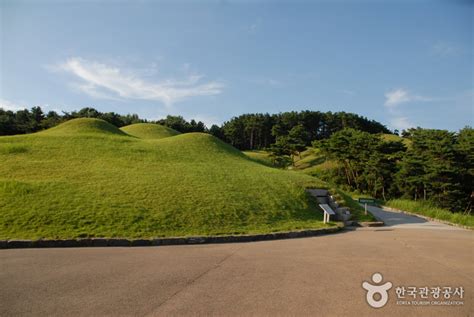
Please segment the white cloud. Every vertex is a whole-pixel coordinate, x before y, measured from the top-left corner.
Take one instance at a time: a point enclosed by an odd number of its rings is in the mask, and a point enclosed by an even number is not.
[[[26,106],[20,105],[4,99],[0,99],[0,108],[3,108],[4,110],[11,111],[16,111],[23,110],[27,108]]]
[[[390,125],[393,129],[403,130],[408,128],[415,127],[415,125],[407,116],[403,114],[403,109],[400,109],[399,105],[416,101],[420,101],[424,102],[436,100],[436,99],[412,93],[407,90],[400,88],[389,91],[385,95],[385,99],[384,106],[388,109],[389,115],[392,118],[389,119]]]
[[[201,121],[205,124],[207,128],[212,128],[210,127],[214,124],[221,124],[222,122],[222,120],[221,120],[215,116],[210,115],[206,115],[202,114],[203,115],[197,115],[193,117],[196,121]]]
[[[395,117],[390,120],[390,125],[395,129],[401,130],[405,130],[407,129],[416,126],[412,123],[411,123],[407,117],[403,117],[399,116],[401,117]]]
[[[221,94],[224,85],[218,81],[202,82],[202,75],[188,75],[183,79],[179,80],[173,79],[169,79],[153,82],[141,78],[136,71],[126,71],[99,62],[86,60],[78,57],[73,57],[54,68],[70,73],[82,81],[79,83],[73,83],[73,86],[80,91],[94,98],[102,98],[123,100],[126,99],[137,99],[159,101],[168,106],[178,101],[197,96],[207,96]]]
[[[395,89],[386,93],[385,96],[386,99],[384,105],[389,108],[393,108],[399,105],[400,104],[409,102],[414,101],[429,101],[433,100],[432,98],[419,95],[413,94],[404,89],[398,88],[400,89]]]
[[[385,94],[386,101],[385,101],[384,105],[388,107],[390,107],[395,106],[401,103],[407,102],[410,100],[406,91],[402,89],[397,89],[389,92]]]
[[[21,110],[29,109],[33,107],[41,107],[44,112],[53,111],[54,111],[61,114],[62,110],[58,108],[46,103],[44,104],[39,103],[35,103],[28,105],[24,102],[21,103],[15,102],[0,98],[0,108],[1,108],[8,111],[13,111],[15,112]]]

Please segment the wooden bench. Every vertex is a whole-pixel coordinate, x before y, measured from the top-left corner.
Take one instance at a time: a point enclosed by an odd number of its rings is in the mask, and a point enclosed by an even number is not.
[[[320,208],[324,211],[324,223],[325,223],[329,222],[330,218],[331,215],[335,215],[336,214],[328,204],[319,204]]]

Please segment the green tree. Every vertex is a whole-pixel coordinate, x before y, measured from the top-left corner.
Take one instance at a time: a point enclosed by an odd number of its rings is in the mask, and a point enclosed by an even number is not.
[[[385,141],[380,139],[377,144],[372,153],[370,153],[369,159],[365,165],[364,174],[366,183],[367,191],[375,197],[380,197],[387,201],[387,192],[394,191],[391,189],[395,175],[398,170],[398,163],[403,156],[406,148],[402,141]]]
[[[272,161],[275,166],[284,167],[294,164],[293,155],[293,151],[289,142],[287,136],[280,136],[275,143],[270,146],[269,150]]]
[[[455,133],[443,130],[425,129],[418,128],[410,130],[412,144],[401,164],[400,174],[398,178],[399,182],[399,187],[404,195],[413,195],[414,199],[422,198],[425,200],[430,200],[441,207],[456,210],[462,207],[465,196],[463,192],[462,177],[463,166],[460,161],[459,156],[456,150],[456,137]]]
[[[209,130],[209,133],[214,136],[221,139],[224,139],[224,134],[222,130],[218,125],[214,124],[213,124]]]
[[[61,122],[62,120],[61,116],[57,113],[54,111],[49,111],[41,122],[41,128],[43,129],[47,129],[51,127],[55,126]]]
[[[462,179],[461,180],[464,196],[464,209],[466,213],[470,213],[474,202],[474,191],[473,193],[474,185],[474,130],[470,127],[466,127],[459,131],[457,138],[457,142],[455,146],[455,150],[457,151],[458,159],[461,165],[462,170],[461,175]]]
[[[304,126],[301,124],[295,126],[290,130],[288,134],[288,138],[287,142],[289,143],[291,150],[299,156],[300,156],[301,152],[305,150],[306,150],[307,144],[309,140],[309,134],[306,130]]]

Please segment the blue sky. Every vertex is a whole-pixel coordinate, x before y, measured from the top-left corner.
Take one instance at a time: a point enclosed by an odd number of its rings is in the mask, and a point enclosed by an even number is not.
[[[456,130],[473,123],[474,114],[473,55],[473,20],[474,6],[467,1],[168,1],[68,1],[4,1],[0,2],[1,17],[0,50],[0,107],[11,109],[40,105],[46,110],[72,111],[91,105],[101,111],[114,111],[120,113],[138,113],[142,118],[155,119],[171,114],[177,114],[211,123],[220,123],[242,113],[299,110],[342,111],[354,112],[382,122],[392,129],[415,126]]]

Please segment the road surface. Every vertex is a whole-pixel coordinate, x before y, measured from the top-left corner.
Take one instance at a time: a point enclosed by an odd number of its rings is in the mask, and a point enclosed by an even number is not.
[[[377,218],[382,220],[386,224],[384,225],[392,228],[415,229],[427,229],[450,230],[456,230],[457,227],[450,226],[442,223],[433,221],[429,221],[419,217],[408,214],[389,211],[376,207],[372,206],[368,206],[368,210]]]
[[[377,315],[408,316],[416,315],[435,316],[473,316],[474,237],[471,231],[425,221],[409,216],[372,209],[389,226],[378,228],[362,228],[331,235],[309,238],[247,243],[149,247],[119,248],[23,249],[0,250],[0,316],[30,315],[45,316],[127,316],[209,315],[228,316],[238,315],[363,316]],[[463,299],[457,298],[456,305],[406,305],[412,301],[408,295],[404,306],[397,302],[395,288],[400,286],[409,287],[464,287]],[[387,305],[376,310],[366,303],[366,291],[361,287],[364,281],[373,282],[369,279],[376,272],[383,274],[383,282],[392,282]]]

